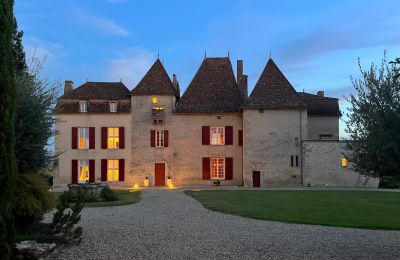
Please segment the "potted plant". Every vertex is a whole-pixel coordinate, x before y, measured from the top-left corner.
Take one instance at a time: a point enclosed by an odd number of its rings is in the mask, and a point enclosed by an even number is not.
[[[149,185],[149,179],[147,175],[144,180],[144,187],[148,187]]]

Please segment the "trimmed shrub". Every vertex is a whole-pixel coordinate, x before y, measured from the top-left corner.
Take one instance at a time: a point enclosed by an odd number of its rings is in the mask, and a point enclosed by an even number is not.
[[[117,195],[111,188],[107,186],[107,187],[104,188],[101,193],[101,197],[106,201],[114,201],[118,200],[118,196]]]

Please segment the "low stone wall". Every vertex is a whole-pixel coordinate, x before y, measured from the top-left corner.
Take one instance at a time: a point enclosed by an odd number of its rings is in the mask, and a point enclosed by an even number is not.
[[[375,178],[369,178],[361,175],[354,171],[351,163],[348,163],[346,168],[342,166],[342,160],[345,147],[345,141],[325,140],[327,141],[303,141],[302,146],[303,186],[315,186],[338,187],[363,187],[374,188],[378,187],[379,180]]]

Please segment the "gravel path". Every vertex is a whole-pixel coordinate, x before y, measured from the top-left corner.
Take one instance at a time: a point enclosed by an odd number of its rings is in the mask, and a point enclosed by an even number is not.
[[[142,192],[142,198],[140,202],[132,205],[103,208],[87,208],[82,211],[83,242],[78,246],[73,246],[59,250],[50,255],[49,259],[256,259],[260,258],[279,259],[320,258],[351,259],[357,258],[370,259],[400,259],[400,231],[389,231],[367,230],[281,223],[244,218],[210,211],[206,209],[199,203],[179,190],[150,190]]]

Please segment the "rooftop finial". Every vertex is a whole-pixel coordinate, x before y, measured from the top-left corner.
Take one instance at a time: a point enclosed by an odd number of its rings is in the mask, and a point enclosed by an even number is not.
[[[272,54],[270,49],[270,53],[269,58],[272,59]]]
[[[204,56],[204,60],[206,57],[206,51],[205,49]]]
[[[157,57],[159,60],[160,56],[159,53],[159,48],[157,51]]]
[[[230,53],[228,48],[228,59],[230,57]]]

